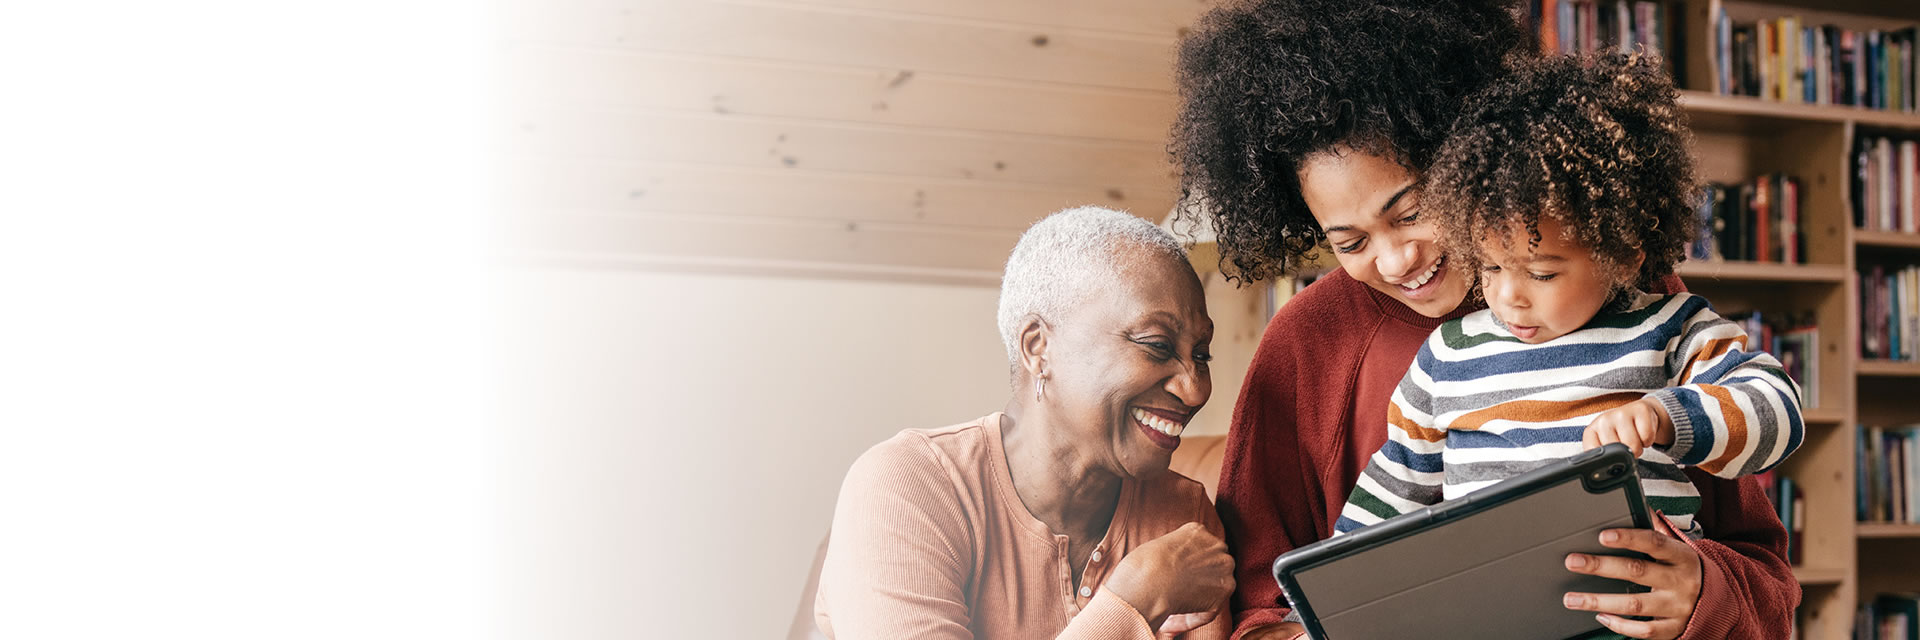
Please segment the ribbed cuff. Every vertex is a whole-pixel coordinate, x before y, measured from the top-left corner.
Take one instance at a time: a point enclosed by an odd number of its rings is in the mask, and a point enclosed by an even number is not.
[[[1656,399],[1672,423],[1674,431],[1674,442],[1661,450],[1678,464],[1694,464],[1684,461],[1696,443],[1693,419],[1678,399],[1678,391],[1669,387],[1652,393],[1648,396]]]
[[[1092,597],[1070,625],[1078,632],[1074,637],[1097,638],[1125,638],[1143,640],[1155,640],[1154,630],[1149,627],[1144,616],[1122,598],[1109,591],[1102,590]]]
[[[1718,640],[1729,637],[1739,619],[1742,607],[1728,601],[1734,599],[1724,567],[1713,556],[1702,551],[1695,541],[1682,537],[1685,542],[1694,549],[1700,559],[1702,576],[1701,593],[1679,640]]]

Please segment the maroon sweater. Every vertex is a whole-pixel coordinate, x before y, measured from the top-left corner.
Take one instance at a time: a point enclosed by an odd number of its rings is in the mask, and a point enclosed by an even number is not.
[[[1233,415],[1216,501],[1237,566],[1237,589],[1232,601],[1238,638],[1254,626],[1280,621],[1287,612],[1271,573],[1272,560],[1284,552],[1329,537],[1340,511],[1365,464],[1386,439],[1386,411],[1391,394],[1429,333],[1445,321],[1474,310],[1467,305],[1443,318],[1427,318],[1337,269],[1291,299],[1267,325]],[[1786,533],[1755,478],[1730,481],[1688,469],[1704,503],[1697,517],[1709,539],[1691,543],[1703,559],[1702,596],[1682,638],[1786,638],[1801,591],[1785,559]],[[1677,279],[1668,278],[1670,288],[1683,290]]]

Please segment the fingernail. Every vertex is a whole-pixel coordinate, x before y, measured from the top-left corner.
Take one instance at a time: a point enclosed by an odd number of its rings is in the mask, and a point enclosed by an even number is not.
[[[1570,554],[1566,559],[1566,566],[1570,569],[1578,569],[1583,568],[1588,564],[1588,560],[1584,555],[1578,554]]]
[[[1563,605],[1568,608],[1578,608],[1582,602],[1582,597],[1570,593],[1563,596]]]
[[[1608,530],[1601,533],[1601,541],[1604,543],[1611,543],[1618,542],[1620,538],[1620,534],[1617,532],[1612,530]]]

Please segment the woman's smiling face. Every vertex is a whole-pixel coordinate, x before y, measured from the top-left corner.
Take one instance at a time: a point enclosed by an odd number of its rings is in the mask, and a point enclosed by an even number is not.
[[[1413,173],[1390,159],[1341,147],[1311,156],[1302,164],[1298,176],[1302,198],[1322,228],[1339,264],[1351,277],[1398,300],[1421,315],[1438,318],[1458,308],[1470,289],[1471,277],[1452,270],[1436,241],[1435,226],[1419,216],[1417,181]]]
[[[1089,454],[1125,477],[1149,477],[1165,471],[1185,426],[1210,397],[1209,346],[1213,331],[1200,284],[1190,265],[1173,257],[1157,257],[1122,265],[1117,289],[1090,297],[1053,330],[1047,351],[1050,369],[1045,390],[1067,424],[1089,446],[1100,450]]]

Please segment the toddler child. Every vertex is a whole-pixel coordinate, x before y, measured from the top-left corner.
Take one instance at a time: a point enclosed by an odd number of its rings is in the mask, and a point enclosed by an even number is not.
[[[1729,479],[1779,465],[1803,440],[1798,387],[1771,355],[1743,350],[1745,334],[1698,296],[1645,294],[1641,288],[1670,276],[1692,234],[1695,181],[1686,128],[1672,83],[1655,63],[1633,54],[1533,60],[1474,99],[1437,158],[1421,201],[1425,214],[1435,216],[1455,268],[1476,270],[1487,309],[1444,323],[1424,344],[1390,400],[1387,443],[1370,459],[1335,527],[1342,533],[1466,493],[1607,443],[1625,443],[1639,458],[1639,477],[1650,508],[1663,513],[1678,531],[1698,538],[1699,494],[1682,470],[1689,465]]]

